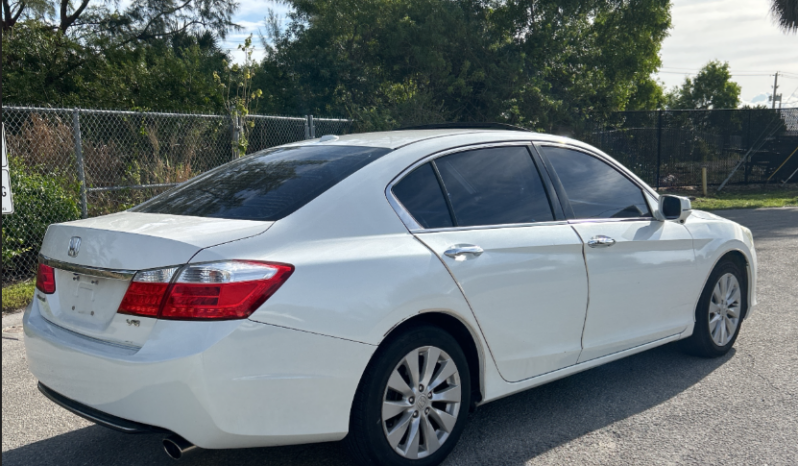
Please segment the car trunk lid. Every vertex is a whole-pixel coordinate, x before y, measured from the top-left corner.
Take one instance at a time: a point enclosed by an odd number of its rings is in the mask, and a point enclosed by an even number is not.
[[[49,226],[41,251],[42,260],[55,268],[56,291],[48,296],[37,289],[36,294],[43,316],[53,323],[69,330],[92,338],[126,346],[142,346],[157,319],[116,314],[133,276],[137,271],[181,265],[187,263],[196,253],[205,248],[259,234],[268,229],[274,222],[223,219],[127,212]]]

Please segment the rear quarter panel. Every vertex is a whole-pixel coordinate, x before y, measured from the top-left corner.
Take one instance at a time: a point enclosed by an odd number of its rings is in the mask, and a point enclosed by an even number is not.
[[[282,287],[249,318],[254,321],[375,345],[379,345],[394,328],[406,320],[423,313],[438,312],[454,316],[468,328],[476,344],[485,380],[496,372],[488,348],[469,306],[458,286],[436,255],[409,233],[386,199],[384,189],[402,169],[433,151],[434,147],[411,147],[387,155],[352,175],[291,215],[278,221],[265,234],[204,249],[190,261],[197,262],[231,259],[247,259],[288,263],[295,266],[295,271]]]

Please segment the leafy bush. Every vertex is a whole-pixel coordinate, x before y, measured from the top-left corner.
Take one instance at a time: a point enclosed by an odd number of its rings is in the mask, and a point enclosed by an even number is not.
[[[34,295],[35,285],[34,281],[30,280],[24,282],[18,283],[2,289],[2,311],[3,313],[15,311],[25,307],[30,303]]]
[[[2,249],[3,281],[9,281],[10,276],[27,274],[36,263],[36,256],[39,252],[46,229],[50,224],[74,220],[80,218],[80,211],[76,201],[78,197],[78,187],[75,183],[55,174],[45,175],[36,172],[15,160],[11,160],[11,183],[15,212],[11,215],[4,216],[2,224]]]

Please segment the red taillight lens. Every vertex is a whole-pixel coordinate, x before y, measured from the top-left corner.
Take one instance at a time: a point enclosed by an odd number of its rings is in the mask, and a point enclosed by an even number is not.
[[[118,312],[178,320],[218,320],[246,318],[273,294],[284,283],[294,270],[292,265],[257,262],[229,261],[188,266],[182,270],[179,276],[171,286],[168,283],[175,269],[155,277],[159,271],[149,271],[150,279],[137,274],[127,292]]]
[[[55,272],[54,268],[44,264],[39,264],[37,273],[36,286],[37,289],[46,294],[52,294],[56,291],[55,276]]]
[[[118,310],[118,313],[157,317],[166,292],[169,285],[168,283],[142,283],[133,281],[129,287]]]
[[[203,320],[240,319],[248,317],[286,281],[293,271],[293,266],[282,264],[251,262],[223,262],[190,266],[184,269],[172,289],[159,317],[166,319]]]
[[[118,310],[119,313],[153,317],[157,317],[163,302],[171,280],[177,269],[176,267],[138,272],[134,277],[122,301]]]

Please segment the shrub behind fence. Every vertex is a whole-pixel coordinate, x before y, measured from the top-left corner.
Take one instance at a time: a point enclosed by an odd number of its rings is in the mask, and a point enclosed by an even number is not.
[[[116,212],[127,209],[203,172],[234,159],[233,140],[236,133],[228,116],[94,110],[17,107],[4,107],[2,111],[17,212],[4,218],[2,254],[3,284],[31,277],[35,269],[43,232],[42,225]],[[246,118],[255,125],[250,131],[248,153],[325,134],[343,134],[351,128],[350,120],[314,118],[310,116],[300,118],[254,115]],[[72,202],[72,208],[43,203],[19,202],[31,196],[32,178],[49,181],[41,184],[41,199],[64,198]]]

